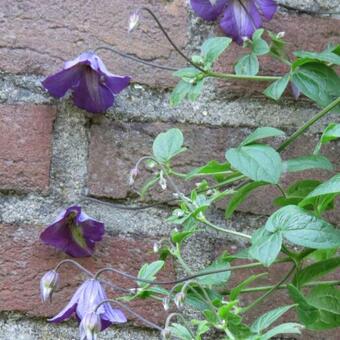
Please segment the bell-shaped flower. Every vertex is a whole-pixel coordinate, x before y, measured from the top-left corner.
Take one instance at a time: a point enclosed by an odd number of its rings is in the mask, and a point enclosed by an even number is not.
[[[128,76],[121,76],[115,75],[109,72],[101,59],[94,52],[85,52],[73,60],[65,62],[63,70],[46,78],[42,83],[49,93],[56,98],[60,98],[64,96],[68,90],[73,91],[73,100],[75,105],[92,113],[104,113],[107,109],[113,105],[116,95],[129,85],[131,78]]]
[[[53,293],[58,286],[59,282],[59,273],[53,270],[50,271],[45,273],[41,279],[40,282],[40,294],[42,302],[46,302],[47,300],[51,301]]]
[[[273,0],[217,0],[213,2],[209,0],[190,0],[193,9],[195,13],[204,19],[212,22],[221,16],[220,25],[225,34],[233,38],[237,43],[242,44],[244,38],[246,37],[250,38],[256,29],[260,28],[262,24],[262,17],[267,20],[271,20],[277,9],[277,3]]]
[[[85,318],[83,317],[89,318],[88,313],[92,313],[94,312],[99,315],[100,321],[100,331],[102,331],[114,323],[124,323],[128,321],[124,314],[120,309],[113,309],[111,305],[107,302],[100,305],[101,302],[107,299],[106,293],[98,280],[94,279],[88,279],[79,287],[67,305],[55,316],[48,321],[58,323],[68,319],[74,314],[79,322]],[[93,314],[90,320],[85,319],[84,323],[88,326],[88,322],[92,320],[93,322]],[[95,323],[97,326],[98,322]]]
[[[95,246],[95,242],[101,241],[105,231],[104,224],[90,217],[81,210],[81,207],[77,206],[71,206],[61,213],[54,222],[50,225],[41,233],[40,238],[44,243],[55,247],[63,251],[67,254],[74,257],[83,257],[90,256],[93,254]]]

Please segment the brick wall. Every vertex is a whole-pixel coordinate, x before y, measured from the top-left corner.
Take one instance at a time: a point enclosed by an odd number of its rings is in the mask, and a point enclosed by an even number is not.
[[[63,256],[38,242],[39,231],[53,219],[61,208],[79,202],[89,214],[105,222],[108,232],[103,243],[99,245],[94,258],[80,261],[93,270],[112,263],[135,274],[143,261],[153,261],[152,244],[159,236],[168,234],[172,227],[164,222],[170,207],[155,208],[145,211],[128,211],[84,200],[85,195],[130,204],[134,198],[127,185],[128,172],[139,157],[148,152],[153,137],[159,132],[171,126],[179,126],[184,132],[189,150],[187,157],[177,164],[182,167],[196,166],[213,157],[222,161],[225,147],[236,145],[243,136],[259,125],[267,125],[281,128],[289,133],[307,119],[318,109],[305,99],[295,103],[289,95],[278,103],[263,98],[257,88],[244,83],[228,83],[210,82],[201,98],[194,104],[186,103],[175,109],[168,106],[169,90],[175,83],[169,71],[155,70],[106,53],[100,53],[108,67],[113,73],[130,74],[136,83],[120,95],[115,106],[104,117],[91,119],[68,100],[59,101],[51,99],[42,89],[40,83],[43,77],[57,70],[63,62],[90,48],[108,44],[128,53],[165,65],[180,66],[185,62],[172,50],[150,19],[145,17],[142,28],[130,36],[126,34],[127,18],[132,11],[143,4],[152,7],[178,45],[189,53],[197,48],[203,39],[215,33],[214,27],[205,24],[192,15],[184,0],[129,0],[84,1],[27,0],[17,1],[0,0],[0,247],[0,339],[70,339],[78,336],[75,325],[50,326],[44,320],[59,310],[81,277],[70,268],[63,272],[63,285],[53,306],[40,305],[38,293],[39,280],[43,272],[53,267]],[[265,26],[275,31],[285,31],[291,49],[299,48],[321,50],[328,42],[340,40],[339,21],[338,17],[321,14],[326,11],[340,11],[339,1],[303,0],[281,0],[280,3],[298,9],[289,11],[282,7],[274,20]],[[276,194],[258,191],[240,210],[231,221],[226,222],[217,208],[212,218],[233,228],[249,232],[262,224],[272,208],[268,199]],[[185,255],[195,269],[207,264],[224,249],[236,249],[243,245],[210,232],[207,237],[197,236],[186,246]],[[142,328],[132,318],[127,327],[109,329],[102,338],[110,339],[156,339],[158,335]],[[335,117],[329,117],[313,128],[301,143],[287,151],[286,157],[311,150],[323,126]],[[158,305],[138,302],[134,306],[138,311],[156,322],[161,322],[164,315]],[[241,50],[236,47],[217,65],[220,70],[227,70]],[[339,144],[332,143],[326,152],[333,161],[339,160]],[[263,71],[268,74],[286,71],[270,62]],[[335,332],[326,332],[323,339],[339,339]],[[306,333],[303,339],[322,339],[320,335]],[[339,220],[340,210],[331,216],[334,223]],[[273,307],[272,302],[260,306],[265,311]],[[275,280],[280,274],[279,268],[270,275]],[[278,294],[275,301],[286,298]],[[156,192],[152,199],[160,199]],[[169,267],[172,276],[177,274]]]

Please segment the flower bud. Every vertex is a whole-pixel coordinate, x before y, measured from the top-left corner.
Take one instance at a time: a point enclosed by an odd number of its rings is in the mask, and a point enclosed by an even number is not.
[[[129,33],[133,31],[137,26],[139,22],[140,18],[139,14],[137,13],[139,12],[136,12],[134,13],[130,16],[129,21],[128,31]]]
[[[137,169],[136,167],[134,168],[130,171],[129,180],[129,186],[132,186],[134,184],[135,180],[139,173],[138,167]]]
[[[79,328],[80,330],[80,338],[83,340],[96,340],[97,336],[97,335],[100,331],[102,326],[100,317],[97,313],[93,312],[89,312],[88,314],[87,312],[81,321]]]
[[[162,339],[166,340],[171,338],[171,332],[169,328],[164,328],[161,333],[161,335]]]
[[[175,304],[178,309],[181,310],[183,307],[185,299],[185,294],[184,292],[181,292],[177,293],[174,299]]]
[[[168,311],[170,307],[170,302],[169,297],[165,297],[163,300],[163,306],[165,311]]]
[[[154,253],[158,253],[160,249],[160,243],[159,242],[155,242],[153,245],[153,251]]]
[[[40,282],[40,294],[42,302],[45,302],[52,299],[52,295],[55,290],[58,286],[59,282],[59,273],[54,270],[51,270],[43,275]]]
[[[285,36],[285,32],[283,31],[284,32],[280,32],[277,34],[277,38],[283,38]]]
[[[166,190],[167,186],[167,183],[165,177],[164,179],[163,171],[160,171],[160,176],[159,183],[162,189],[162,190]]]

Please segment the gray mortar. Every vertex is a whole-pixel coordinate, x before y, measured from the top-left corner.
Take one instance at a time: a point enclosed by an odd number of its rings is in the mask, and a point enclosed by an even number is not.
[[[209,80],[199,100],[193,103],[186,102],[178,107],[169,108],[169,91],[155,89],[138,84],[133,85],[118,96],[114,107],[110,109],[106,115],[110,120],[118,119],[124,121],[140,121],[151,122],[155,121],[189,123],[202,125],[221,126],[248,127],[254,128],[260,125],[264,125],[287,129],[292,129],[300,126],[319,110],[316,106],[305,100],[296,102],[287,98],[277,102],[258,97],[229,98],[214,94],[214,81]],[[34,76],[25,76],[21,78],[17,76],[1,75],[0,80],[0,101],[10,104],[15,103],[27,102],[43,104],[50,103],[56,104],[59,109],[59,117],[62,113],[62,118],[58,117],[56,128],[62,134],[71,136],[75,133],[74,128],[78,130],[73,140],[79,147],[81,142],[87,134],[81,130],[86,122],[84,118],[84,112],[74,107],[70,100],[52,100],[39,86],[41,78]],[[320,133],[327,123],[336,119],[336,114],[328,116],[310,129],[310,133]],[[82,157],[78,152],[73,154],[75,148],[70,147],[68,154],[74,157]],[[72,146],[74,143],[69,143],[61,135],[61,139]],[[61,108],[67,108],[63,114]],[[82,147],[79,152],[84,152]],[[55,144],[58,148],[62,146]]]
[[[78,328],[75,322],[70,322],[58,325],[48,324],[46,320],[28,319],[24,319],[20,314],[7,314],[7,313],[0,316],[0,339],[5,340],[66,340],[75,340],[79,339],[79,333]],[[126,327],[115,327],[113,326],[100,334],[100,339],[105,340],[113,339],[122,340],[147,340],[155,340],[159,339],[158,332],[154,332],[138,328]]]

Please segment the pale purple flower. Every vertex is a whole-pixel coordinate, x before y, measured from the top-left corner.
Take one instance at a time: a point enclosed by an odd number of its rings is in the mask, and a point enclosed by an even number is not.
[[[101,320],[99,314],[98,314],[94,312],[92,312],[85,314],[85,315],[81,321],[79,326],[80,332],[80,340],[95,340],[97,339],[97,335],[101,330]]]
[[[73,92],[73,98],[75,105],[92,113],[102,113],[112,106],[114,102],[115,96],[129,85],[131,78],[128,76],[120,76],[110,73],[100,58],[94,52],[85,52],[76,58],[70,61],[65,62],[63,70],[46,78],[42,83],[51,95],[57,98],[63,97],[69,89]]]
[[[95,242],[101,241],[105,231],[104,224],[90,217],[81,210],[81,207],[77,206],[71,206],[62,212],[52,224],[50,225],[41,233],[40,238],[45,244],[51,245],[63,251],[67,254],[74,257],[84,257],[92,255],[95,247]]]
[[[245,36],[246,37],[250,38],[256,29],[260,28],[262,24],[262,17],[267,20],[271,20],[277,9],[277,3],[273,0],[218,0],[213,3],[209,0],[191,0],[191,5],[196,14],[208,21],[213,21],[220,17],[220,26],[227,36],[231,37],[240,44],[241,44]]]
[[[88,279],[79,287],[67,305],[55,316],[49,320],[50,322],[57,323],[67,320],[74,314],[79,322],[83,320],[84,317],[88,318],[87,314],[95,312],[99,315],[101,328],[99,329],[102,331],[114,323],[123,323],[127,322],[127,319],[123,312],[119,309],[113,309],[109,302],[105,303],[99,306],[96,311],[96,307],[103,301],[108,299],[105,292],[99,281],[95,279]],[[89,320],[84,319],[87,325]]]
[[[59,273],[53,270],[46,272],[43,276],[40,281],[40,294],[42,302],[46,302],[47,300],[51,301],[53,293],[58,286],[59,284]]]

